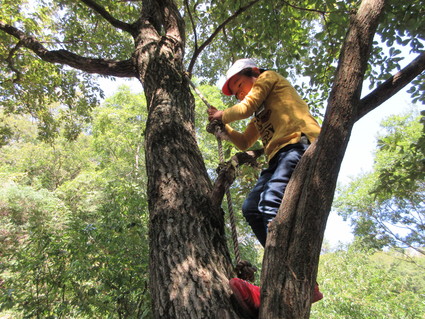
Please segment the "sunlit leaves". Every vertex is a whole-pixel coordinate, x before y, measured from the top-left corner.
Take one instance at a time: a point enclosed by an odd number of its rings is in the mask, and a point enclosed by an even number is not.
[[[9,73],[4,77],[0,91],[0,103],[6,112],[24,114],[30,114],[39,121],[40,131],[40,137],[46,140],[53,138],[58,135],[58,128],[62,122],[66,124],[66,130],[70,139],[74,139],[81,131],[83,124],[90,120],[91,109],[98,104],[100,90],[89,75],[80,73],[74,70],[60,68],[60,67],[34,58],[32,53],[25,51],[18,53],[13,63],[17,73]],[[59,104],[63,106],[58,112],[52,113],[49,106]],[[7,65],[1,70],[7,73]]]
[[[350,17],[356,10],[360,2],[356,1],[270,1],[257,3],[225,27],[213,43],[208,46],[201,55],[195,70],[195,74],[215,82],[219,77],[224,75],[233,60],[245,57],[254,57],[262,67],[275,69],[303,88],[302,94],[309,98],[309,104],[315,109],[323,108],[333,81],[333,77],[342,43],[349,25]],[[380,84],[401,67],[402,63],[410,62],[416,55],[407,57],[409,50],[400,51],[400,47],[411,47],[413,53],[423,49],[423,7],[423,0],[404,2],[390,1],[383,16],[374,45],[367,75],[372,88]],[[234,12],[250,1],[224,2],[197,2],[198,14],[193,9],[194,3],[190,2],[189,7],[195,19],[198,45],[222,22]],[[416,101],[423,100],[423,77],[419,77],[413,84],[412,97]],[[188,59],[194,50],[193,42],[189,41]],[[194,40],[192,30],[188,29],[189,40]],[[313,91],[321,95],[315,97]],[[308,86],[310,92],[306,92]]]
[[[145,98],[140,95],[131,95],[128,89],[122,88],[119,93],[111,98],[94,113],[94,125],[86,129],[93,135],[80,134],[74,143],[60,137],[47,144],[36,139],[31,117],[17,116],[4,116],[4,123],[13,128],[13,135],[8,145],[0,149],[0,226],[0,271],[2,280],[0,297],[1,309],[12,309],[13,317],[26,316],[80,318],[117,318],[134,316],[146,318],[150,311],[149,294],[146,289],[148,278],[147,216],[146,181],[143,160],[143,128],[146,117]],[[53,114],[58,108],[52,108]]]
[[[388,119],[382,124],[386,131],[378,140],[378,149],[375,156],[374,171],[353,181],[343,189],[337,198],[335,206],[342,215],[351,221],[355,234],[361,237],[366,245],[370,247],[380,248],[388,245],[396,247],[415,247],[419,249],[425,245],[424,226],[424,212],[425,146],[424,127],[416,115],[408,116],[394,116]]]
[[[239,58],[252,57],[256,59],[261,67],[276,70],[288,78],[295,84],[301,83],[302,87],[309,87],[309,92],[299,92],[307,98],[315,92],[321,95],[311,99],[308,103],[317,110],[323,108],[328,93],[342,40],[346,31],[350,11],[354,6],[341,1],[304,1],[295,3],[282,1],[271,1],[258,3],[227,25],[214,42],[210,44],[202,54],[195,70],[196,75],[215,81],[224,74],[231,62]],[[201,25],[206,23],[214,29],[222,21],[249,2],[243,1],[230,4],[220,2],[213,5],[201,15],[193,14],[197,23]],[[199,44],[210,33],[210,29],[196,29]],[[194,51],[193,43],[189,41],[189,54]],[[189,33],[189,39],[193,39],[193,33]]]
[[[201,53],[195,64],[194,75],[214,83],[223,75],[233,60],[244,57],[256,58],[260,66],[278,71],[303,90],[299,93],[309,101],[316,114],[323,108],[331,85],[341,45],[348,27],[350,15],[355,11],[360,2],[335,0],[321,1],[312,0],[296,1],[259,1],[225,26]],[[8,1],[3,1],[0,13],[3,20],[21,29],[28,35],[35,36],[48,50],[65,49],[83,56],[118,60],[130,58],[135,46],[131,36],[114,27],[82,2],[66,0],[56,1]],[[16,47],[18,41],[1,32],[0,54],[3,58],[0,64],[2,80],[1,102],[3,106],[32,110],[33,115],[47,105],[55,103],[78,106],[79,111],[73,115],[67,114],[64,118],[80,117],[85,121],[90,110],[96,103],[97,88],[89,78],[81,75],[76,76],[67,69],[39,62],[39,58],[21,48]],[[370,67],[367,73],[371,87],[375,87],[400,68],[406,55],[423,51],[423,0],[403,2],[391,0],[382,18],[370,61]],[[187,40],[186,55],[186,67],[195,52],[221,24],[252,1],[176,1],[185,19]],[[138,20],[141,8],[141,1],[114,1],[100,0],[99,4],[115,17],[130,24]],[[411,90],[413,101],[423,101],[424,80],[421,76],[412,82]],[[39,118],[47,120],[43,124],[46,135],[54,133],[56,129],[48,117],[48,111],[44,110]],[[68,120],[69,137],[73,138],[79,130]],[[77,89],[69,89],[73,86],[81,86]],[[62,86],[60,94],[56,91]],[[87,112],[81,111],[86,106]]]
[[[415,255],[407,257],[394,251],[377,253],[373,254],[359,243],[355,243],[347,249],[342,249],[336,252],[322,255],[320,259],[318,283],[325,296],[323,300],[312,305],[311,319],[376,318],[396,319],[401,318],[420,318],[425,310],[425,304],[421,301],[425,285],[423,271],[425,264],[425,259]]]
[[[400,69],[400,65],[405,64],[416,58],[418,53],[422,52],[424,48],[425,34],[425,26],[423,17],[425,13],[425,2],[422,0],[403,2],[392,0],[387,3],[380,25],[379,23],[377,34],[379,35],[373,49],[370,64],[374,69],[370,74],[369,78],[372,86],[379,84]],[[414,87],[412,90],[412,102],[424,101],[424,76],[422,74],[412,83]],[[382,45],[381,41],[385,43],[386,47]]]
[[[40,137],[46,140],[56,137],[61,122],[66,123],[64,127],[69,139],[75,139],[82,129],[85,123],[90,120],[91,109],[98,104],[101,94],[98,86],[91,75],[75,71],[69,68],[41,61],[34,53],[18,44],[17,40],[1,31],[0,36],[2,40],[0,47],[0,74],[2,79],[0,89],[0,104],[6,111],[30,114],[39,120],[40,132]],[[100,57],[112,59],[126,59],[131,55],[132,41],[130,36],[116,29],[80,2],[70,1],[53,2],[49,1],[33,1],[27,4],[8,1],[2,6],[0,13],[3,21],[21,29],[29,36],[33,36],[49,50],[66,49],[86,57]],[[111,4],[110,8],[124,14],[129,18],[135,14],[135,7],[131,4]],[[51,113],[49,105],[60,104],[64,107],[56,114]],[[111,41],[116,43],[111,46]]]
[[[423,41],[420,45],[420,40],[425,40],[425,23],[423,17],[425,10],[425,2],[422,0],[417,0],[405,2],[395,1],[397,0],[390,0],[388,4],[382,22],[379,27],[379,32],[382,37],[384,42],[386,42],[389,47],[393,46],[394,42],[405,45],[410,44],[412,51],[417,53],[421,49],[423,49]]]
[[[147,116],[146,104],[145,97],[141,94],[131,94],[129,88],[125,87],[121,87],[115,95],[105,101],[102,107],[98,108],[95,112],[95,119],[93,125],[94,146],[98,153],[101,159],[100,165],[106,170],[111,169],[121,170],[119,165],[110,167],[110,163],[118,160],[124,160],[130,162],[137,160],[133,171],[137,174],[144,167],[143,138]]]

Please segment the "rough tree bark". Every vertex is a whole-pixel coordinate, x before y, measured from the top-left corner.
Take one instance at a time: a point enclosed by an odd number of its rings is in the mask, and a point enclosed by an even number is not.
[[[363,79],[373,38],[385,0],[363,0],[356,14],[352,15],[350,25],[342,50],[321,133],[318,139],[307,151],[298,165],[288,186],[278,215],[270,226],[263,264],[262,283],[262,307],[260,311],[260,319],[278,318],[293,319],[309,318],[312,292],[316,277],[319,257],[327,219],[330,211],[339,169],[343,158],[353,125],[357,117]]]
[[[145,140],[150,219],[150,279],[154,318],[237,318],[231,307],[229,289],[226,284],[231,274],[231,262],[224,237],[224,219],[218,207],[213,205],[211,200],[212,186],[208,176],[195,138],[194,121],[194,98],[190,91],[188,82],[183,76],[184,24],[173,1],[145,1],[143,5],[140,33],[136,38],[136,46],[135,59],[148,103],[149,112]],[[166,33],[161,35],[162,25]]]
[[[145,141],[150,219],[150,287],[155,318],[197,318],[220,319],[240,317],[234,310],[227,281],[232,275],[231,262],[224,234],[224,218],[217,204],[221,201],[227,180],[218,179],[215,187],[211,184],[195,139],[194,124],[194,100],[183,72],[183,56],[185,45],[185,27],[174,0],[144,0],[140,19],[132,24],[119,21],[94,0],[81,0],[113,26],[132,35],[135,43],[133,58],[123,61],[114,61],[83,57],[65,50],[48,50],[35,38],[0,20],[0,30],[17,39],[16,51],[22,47],[30,49],[44,61],[65,64],[86,72],[112,76],[138,78],[143,84],[149,110]],[[353,18],[342,52],[321,135],[316,143],[310,147],[299,164],[287,189],[281,210],[271,226],[263,265],[261,318],[309,318],[311,292],[316,276],[321,244],[339,169],[354,122],[387,98],[425,69],[425,55],[422,54],[399,74],[365,98],[360,100],[361,85],[372,39],[385,0],[365,0]],[[203,45],[197,46],[190,68],[203,48],[214,39],[214,33]],[[225,21],[231,20],[260,0],[252,0]]]
[[[35,38],[0,20],[0,29],[16,38],[19,45],[32,50],[44,61],[65,64],[89,73],[125,77],[135,77],[141,81],[146,96],[149,113],[146,128],[145,145],[150,221],[150,289],[153,302],[154,318],[223,318],[236,319],[240,316],[235,312],[227,282],[234,274],[224,232],[224,217],[221,209],[212,202],[213,187],[209,178],[195,137],[194,120],[194,99],[184,74],[183,60],[185,44],[185,25],[173,0],[144,0],[140,18],[134,24],[127,24],[116,19],[103,7],[94,0],[81,0],[112,25],[133,35],[135,47],[132,59],[120,61],[86,58],[65,50],[48,50]]]

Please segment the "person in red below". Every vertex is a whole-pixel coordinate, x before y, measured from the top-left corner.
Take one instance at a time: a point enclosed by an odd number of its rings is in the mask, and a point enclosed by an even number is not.
[[[257,140],[261,139],[268,162],[268,167],[262,171],[256,184],[245,200],[242,209],[243,214],[261,244],[265,246],[267,235],[268,225],[276,215],[282,200],[285,189],[297,164],[307,148],[320,135],[320,126],[310,113],[308,107],[289,82],[279,74],[273,71],[258,68],[254,60],[250,59],[239,59],[231,66],[226,75],[226,80],[221,91],[228,96],[234,95],[240,102],[223,111],[213,108],[207,109],[209,121],[219,120],[225,124],[225,133],[230,141],[240,149],[245,150],[252,146]],[[253,318],[257,317],[260,304],[260,288],[245,281],[234,277],[229,283],[234,294],[239,303]],[[234,121],[245,119],[252,117],[244,132],[239,132],[235,130],[228,124]],[[316,283],[312,299],[312,303],[322,299],[323,295]]]

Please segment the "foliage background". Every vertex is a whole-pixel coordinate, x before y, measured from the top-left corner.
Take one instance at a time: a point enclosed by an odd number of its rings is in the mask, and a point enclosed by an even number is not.
[[[150,318],[147,237],[148,227],[145,171],[143,165],[143,139],[145,108],[143,95],[131,93],[128,87],[122,87],[93,113],[93,123],[84,125],[84,132],[71,142],[62,136],[49,143],[40,140],[34,119],[26,116],[2,115],[2,119],[16,129],[7,144],[0,149],[0,225],[0,276],[1,282],[0,313],[3,318]],[[318,280],[326,298],[313,306],[312,318],[420,318],[425,312],[423,271],[425,260],[419,256],[406,257],[394,251],[384,252],[365,246],[361,238],[349,246],[324,250],[321,259]],[[205,106],[197,99],[197,117],[198,137],[208,170],[214,179],[217,162],[215,138],[205,132]],[[252,261],[261,270],[262,250],[238,211],[237,220],[243,258]],[[259,169],[244,168],[232,189],[235,208],[240,207],[246,193],[254,181]],[[217,88],[202,84],[201,89],[216,106],[221,104]],[[229,156],[236,151],[229,143],[224,145]]]
[[[15,38],[4,32],[0,32],[0,74],[3,82],[0,88],[0,104],[3,110],[0,123],[0,186],[0,312],[14,318],[149,318],[147,223],[146,178],[143,165],[143,136],[146,108],[144,96],[130,94],[125,87],[95,110],[103,96],[94,76],[67,67],[42,61],[31,51],[20,46]],[[293,81],[316,115],[322,114],[349,18],[359,1],[330,1],[302,0],[295,4],[284,1],[263,1],[227,26],[201,54],[192,71],[204,81],[215,82],[232,59],[254,56],[263,67],[275,69]],[[314,306],[313,315],[319,318],[417,318],[425,313],[423,303],[423,276],[393,252],[375,255],[359,243],[349,248],[323,254],[319,274],[326,300]],[[50,1],[3,0],[0,9],[1,19],[36,37],[50,50],[64,49],[85,56],[124,60],[131,56],[135,47],[130,36],[117,30],[81,2],[72,0]],[[422,52],[425,37],[424,0],[405,1],[389,0],[380,25],[366,75],[371,86],[375,87],[399,68],[405,55],[398,47],[406,47],[413,58]],[[209,1],[187,0],[183,13],[187,28],[186,63],[220,23],[249,1]],[[210,175],[214,178],[216,163],[214,138],[204,135],[203,107],[197,101],[198,140]],[[260,266],[262,252],[240,215],[238,220],[243,256]],[[130,23],[139,17],[138,1],[98,1],[117,17],[125,17]],[[259,170],[244,167],[232,190],[235,206],[239,207]],[[408,90],[415,102],[424,102],[425,81],[422,73]],[[200,86],[215,106],[224,107],[217,92],[207,86]],[[235,151],[230,144],[226,144],[226,156]],[[389,242],[384,241],[369,248],[379,249]],[[416,267],[423,267],[423,256],[416,260]],[[190,11],[194,16],[194,25],[190,20]],[[183,0],[176,3],[183,8]]]

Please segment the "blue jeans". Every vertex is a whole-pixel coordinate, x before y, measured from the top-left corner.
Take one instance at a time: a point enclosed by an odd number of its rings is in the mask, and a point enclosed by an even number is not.
[[[268,224],[276,216],[282,200],[286,187],[295,168],[308,146],[307,144],[298,143],[284,146],[271,160],[268,167],[262,171],[258,180],[255,186],[246,199],[242,207],[242,211],[245,218],[249,224],[260,243],[265,246],[268,228]]]

